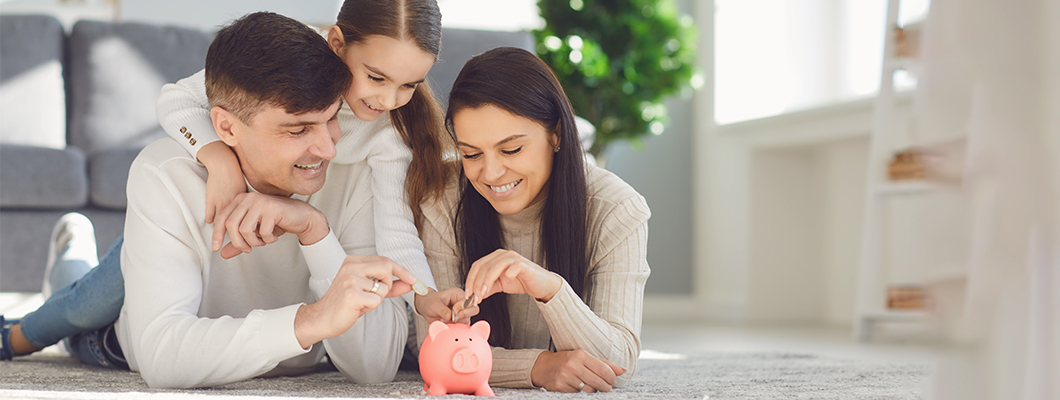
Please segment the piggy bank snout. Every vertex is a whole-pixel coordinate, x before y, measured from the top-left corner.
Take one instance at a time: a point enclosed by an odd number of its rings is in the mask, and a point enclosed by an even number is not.
[[[479,356],[471,349],[466,348],[462,349],[459,349],[454,355],[452,359],[452,367],[455,372],[467,374],[473,373],[479,370],[480,364]]]

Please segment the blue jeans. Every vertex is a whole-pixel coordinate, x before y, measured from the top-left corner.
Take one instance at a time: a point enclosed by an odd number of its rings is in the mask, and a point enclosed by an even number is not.
[[[120,266],[120,254],[124,236],[119,236],[96,267],[87,269],[84,260],[71,260],[58,257],[50,275],[67,276],[78,279],[54,292],[41,307],[22,318],[20,323],[21,331],[27,341],[39,348],[47,347],[63,340],[71,354],[84,363],[97,366],[128,369],[114,333],[114,323],[118,318],[124,299],[124,283]],[[88,269],[80,278],[75,276],[81,272]]]

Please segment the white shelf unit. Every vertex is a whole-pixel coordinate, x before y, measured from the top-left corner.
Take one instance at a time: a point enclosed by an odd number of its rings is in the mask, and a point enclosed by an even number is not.
[[[884,51],[879,92],[875,100],[867,170],[868,174],[864,213],[854,334],[861,340],[871,340],[877,325],[891,323],[912,323],[932,327],[936,326],[931,306],[921,310],[896,310],[887,308],[887,288],[894,286],[910,286],[923,287],[945,285],[963,287],[966,271],[967,242],[966,215],[963,210],[963,193],[950,187],[923,180],[891,181],[887,180],[887,165],[894,153],[916,144],[912,134],[914,119],[915,86],[909,88],[907,79],[896,79],[896,73],[903,70],[914,83],[921,66],[916,59],[896,57],[895,27],[899,26],[899,10],[902,0],[888,0]]]
[[[921,180],[916,180],[912,181],[877,183],[873,189],[876,196],[912,194],[920,194],[940,189],[937,185]]]

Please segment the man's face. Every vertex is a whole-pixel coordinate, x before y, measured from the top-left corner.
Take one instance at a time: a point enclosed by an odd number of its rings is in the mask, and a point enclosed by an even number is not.
[[[235,119],[232,129],[237,141],[232,146],[240,161],[241,168],[252,187],[261,193],[285,196],[293,194],[308,195],[320,190],[324,184],[328,161],[336,155],[335,145],[341,135],[336,116],[342,101],[337,101],[326,110],[296,115],[287,113],[284,109],[268,105],[247,124]]]

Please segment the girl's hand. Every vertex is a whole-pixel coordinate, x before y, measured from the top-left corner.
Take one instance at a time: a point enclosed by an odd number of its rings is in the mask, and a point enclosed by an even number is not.
[[[563,283],[563,278],[556,274],[541,267],[513,251],[499,249],[473,263],[468,273],[465,285],[465,299],[475,294],[475,305],[495,293],[502,292],[512,294],[525,293],[542,302],[547,302],[559,291]]]
[[[214,223],[218,214],[228,206],[238,194],[246,193],[246,183],[237,159],[232,151],[224,142],[216,141],[205,145],[198,153],[199,160],[206,166],[208,173],[206,193],[205,223]],[[217,224],[214,237],[223,237],[225,232],[224,224]],[[215,240],[212,245],[214,251],[220,250],[221,243]]]
[[[439,292],[429,288],[427,295],[421,296],[417,295],[415,299],[416,310],[426,319],[428,324],[438,320],[448,323],[461,323],[470,324],[472,317],[478,314],[479,310],[478,306],[472,305],[465,309],[463,307],[464,299],[464,290],[455,287]]]
[[[582,350],[572,350],[555,352],[543,351],[537,358],[531,372],[531,377],[533,385],[544,388],[549,391],[560,392],[607,392],[611,390],[618,376],[625,373],[626,369],[618,366],[608,360],[597,358]]]

